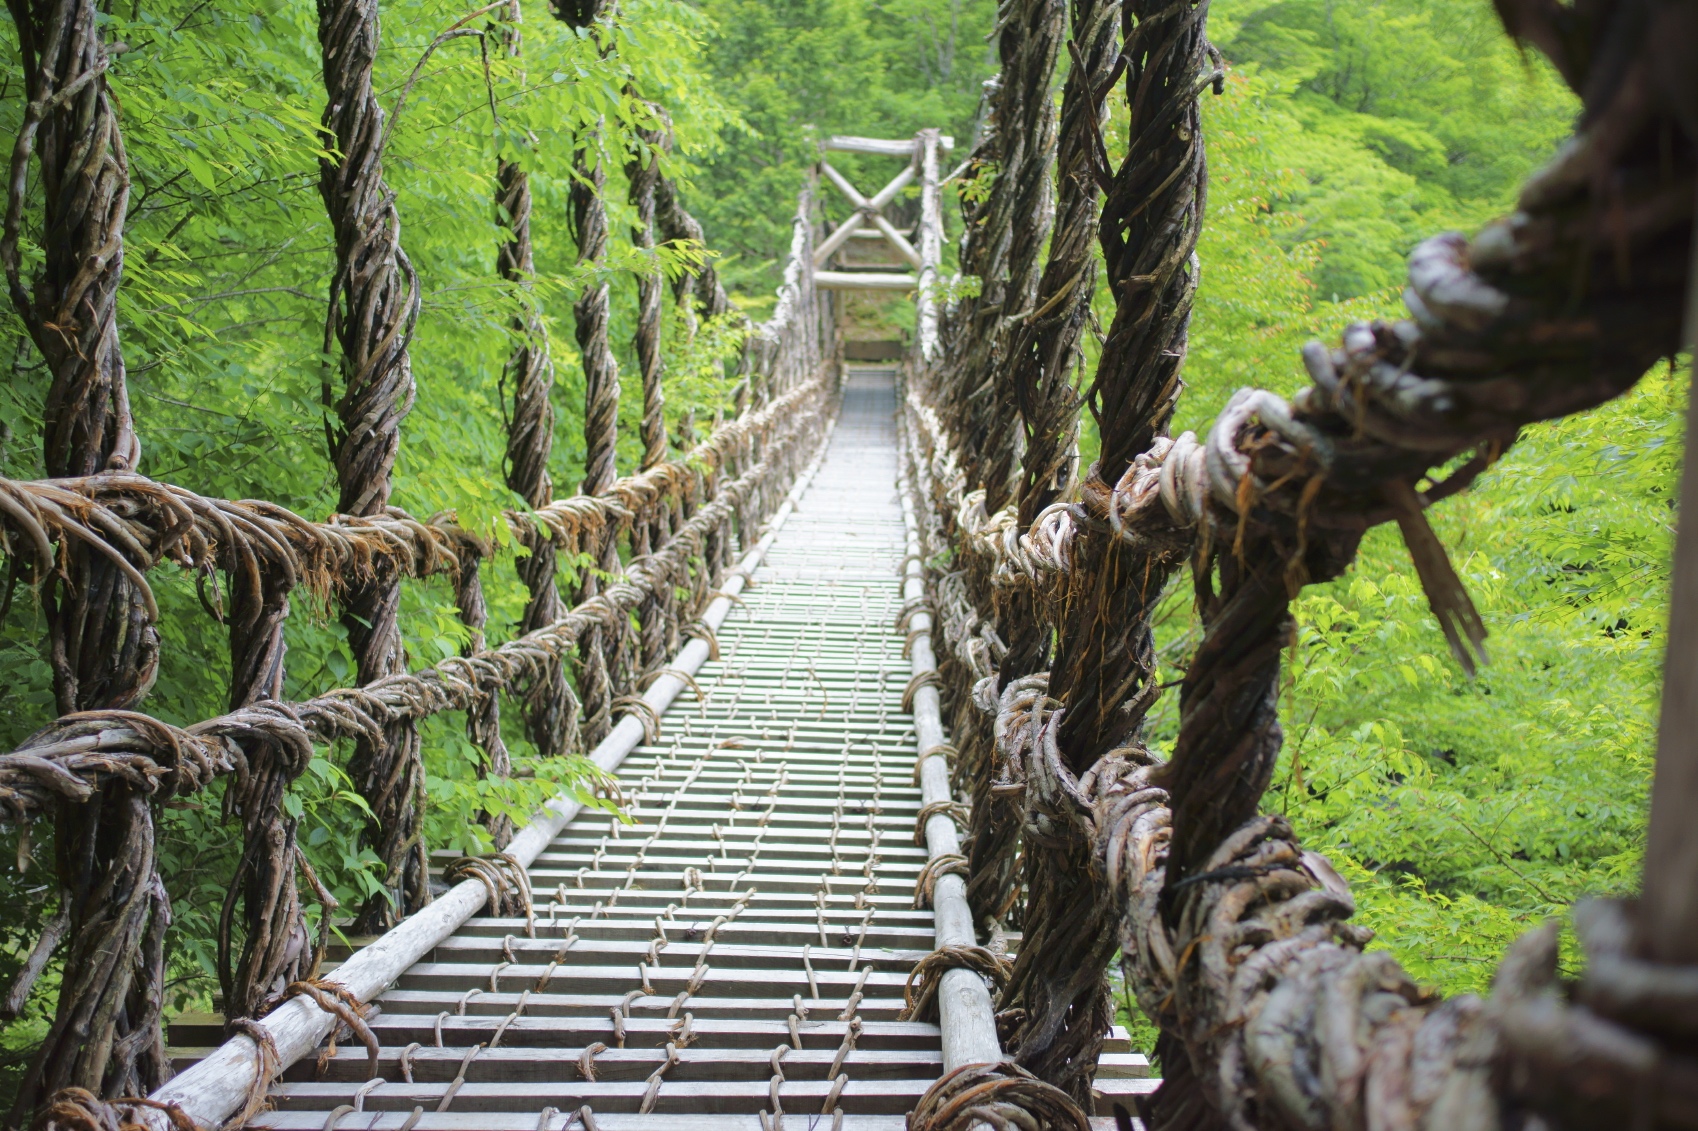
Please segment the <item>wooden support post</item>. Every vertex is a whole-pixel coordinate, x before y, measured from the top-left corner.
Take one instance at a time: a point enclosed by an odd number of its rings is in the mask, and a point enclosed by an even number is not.
[[[1642,944],[1648,957],[1663,963],[1698,964],[1698,823],[1693,820],[1698,808],[1698,459],[1694,459],[1694,440],[1698,435],[1698,397],[1689,391],[1685,453],[1681,480],[1656,763],[1639,920]],[[1689,351],[1698,335],[1698,229],[1695,225],[1684,340]]]
[[[935,290],[942,254],[943,227],[938,157],[942,140],[937,129],[921,130],[917,138],[920,154],[921,178],[921,214],[918,234],[920,242],[918,266],[917,307],[917,336],[921,359],[930,363],[938,352],[938,312]]]

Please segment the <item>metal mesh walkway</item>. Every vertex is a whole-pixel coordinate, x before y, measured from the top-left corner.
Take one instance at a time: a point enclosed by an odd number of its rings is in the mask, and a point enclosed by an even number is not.
[[[700,702],[687,696],[664,717],[661,741],[640,747],[618,768],[633,824],[588,810],[567,825],[530,869],[536,909],[534,939],[522,919],[474,918],[382,995],[372,1026],[383,1048],[375,1077],[358,1041],[289,1069],[254,1125],[296,1131],[432,1128],[562,1131],[586,1119],[609,1131],[694,1127],[706,1131],[821,1128],[892,1131],[943,1069],[936,1025],[897,1020],[908,969],[934,946],[932,912],[912,909],[914,883],[927,855],[913,840],[921,793],[912,782],[915,736],[900,701],[910,671],[896,627],[905,529],[897,497],[893,372],[869,368],[853,371],[826,459],[718,638],[719,656],[699,672]],[[1118,1032],[1110,1047],[1122,1076],[1141,1071]],[[179,1026],[177,1043],[210,1043]]]

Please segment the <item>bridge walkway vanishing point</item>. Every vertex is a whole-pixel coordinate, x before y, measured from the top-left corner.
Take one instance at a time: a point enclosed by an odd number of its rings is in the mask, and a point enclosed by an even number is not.
[[[912,672],[897,622],[906,536],[898,492],[893,370],[851,367],[840,417],[818,470],[774,522],[783,524],[695,679],[702,700],[687,694],[663,717],[660,741],[639,745],[616,767],[632,824],[595,809],[578,813],[530,865],[535,938],[523,918],[474,917],[412,965],[379,998],[370,1025],[382,1048],[375,1076],[365,1047],[347,1035],[331,1055],[308,1055],[288,1069],[251,1125],[287,1131],[560,1131],[583,1124],[582,1107],[604,1131],[692,1127],[701,1131],[760,1131],[772,1127],[893,1131],[945,1067],[937,1024],[899,1021],[908,970],[937,944],[932,911],[913,909],[915,884],[928,855],[913,836],[923,797],[915,783],[916,727],[901,703]],[[1100,1066],[1103,1103],[1155,1086],[1118,1027]],[[222,1038],[217,1026],[185,1019],[171,1030],[179,1071]]]

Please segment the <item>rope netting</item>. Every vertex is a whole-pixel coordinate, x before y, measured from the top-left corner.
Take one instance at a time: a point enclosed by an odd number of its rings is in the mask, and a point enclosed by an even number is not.
[[[997,1008],[1006,1050],[1016,1065],[1089,1109],[1097,1056],[1113,1016],[1107,971],[1117,952],[1141,1010],[1158,1024],[1163,1083],[1140,1111],[1149,1128],[1419,1128],[1557,1126],[1693,1125],[1686,1023],[1652,1001],[1680,1001],[1692,969],[1648,961],[1636,947],[1633,904],[1592,901],[1574,912],[1588,964],[1577,984],[1558,979],[1555,927],[1531,932],[1506,956],[1490,997],[1442,1000],[1419,986],[1353,924],[1350,888],[1282,819],[1259,813],[1281,744],[1277,694],[1293,599],[1304,587],[1340,576],[1371,526],[1396,521],[1448,642],[1465,671],[1483,660],[1484,628],[1424,512],[1477,479],[1530,424],[1584,410],[1629,390],[1653,364],[1679,353],[1691,246],[1698,130],[1691,4],[1500,5],[1511,33],[1548,54],[1586,107],[1574,137],[1523,189],[1515,212],[1469,238],[1449,233],[1423,242],[1410,257],[1406,320],[1352,324],[1333,347],[1312,343],[1301,356],[1312,383],[1292,398],[1242,389],[1204,435],[1167,435],[1186,349],[1206,186],[1200,100],[1224,75],[1205,33],[1206,2],[1075,0],[1057,146],[1058,213],[1041,282],[1022,300],[956,307],[943,359],[909,371],[902,425],[926,537],[929,586],[956,749],[956,792],[973,803],[970,896],[982,930],[1007,921],[1024,934]],[[1145,747],[1142,723],[1158,695],[1150,614],[1170,579],[1189,565],[1203,634],[1182,681],[1177,745],[1166,763]],[[1005,115],[1049,98],[1050,72],[1027,65],[1056,31],[1028,6],[1011,6],[983,149],[997,146]],[[1101,438],[1100,458],[1077,475],[1072,372],[1091,285],[1086,235],[1094,226],[1115,307],[1096,370],[1081,386]],[[994,269],[981,294],[1017,286],[1022,272],[989,254],[980,217],[1050,176],[1045,160],[1000,163],[982,203],[967,205],[962,270]],[[1125,78],[1128,152],[1112,171],[1103,146],[1103,100]],[[986,355],[1000,357],[1006,395],[962,377]],[[994,456],[1018,431],[1020,474]]]
[[[776,315],[748,331],[734,416],[699,440],[688,423],[672,446],[662,416],[662,278],[643,274],[635,340],[644,384],[644,455],[638,471],[619,478],[613,460],[619,389],[605,278],[588,287],[574,308],[587,381],[584,493],[556,499],[547,468],[553,441],[553,363],[532,278],[531,189],[521,162],[498,161],[495,204],[506,228],[493,268],[517,295],[503,380],[506,484],[529,505],[501,516],[510,538],[493,540],[461,527],[452,512],[419,519],[390,504],[392,470],[415,391],[408,354],[421,286],[403,250],[394,193],[384,180],[385,114],[371,89],[379,10],[371,0],[339,0],[318,6],[327,102],[319,186],[336,239],[324,348],[339,360],[324,378],[324,403],[339,423],[328,438],[339,489],[338,514],[314,522],[269,501],[214,499],[140,475],[115,318],[128,180],[95,0],[46,0],[14,5],[29,88],[0,249],[12,299],[51,371],[44,440],[50,480],[0,482],[0,535],[12,592],[25,581],[42,599],[60,717],[0,759],[0,816],[17,828],[49,819],[57,837],[59,904],[6,1000],[15,1017],[56,955],[64,971],[49,1032],[26,1072],[8,1124],[126,1125],[132,1117],[100,1102],[144,1095],[170,1076],[161,1028],[170,904],[157,862],[157,810],[225,779],[224,816],[240,823],[243,847],[220,914],[217,957],[225,1014],[240,1028],[304,986],[345,992],[316,978],[336,903],[305,860],[284,800],[320,745],[351,742],[350,772],[371,812],[362,842],[382,860],[385,890],[356,911],[355,930],[379,930],[431,901],[418,721],[460,711],[488,776],[512,772],[498,714],[501,693],[513,695],[541,755],[589,749],[624,712],[643,716],[642,688],[695,627],[745,541],[778,506],[821,439],[837,386],[824,345],[832,323],[811,283],[814,202],[804,191]],[[135,711],[158,671],[160,613],[148,577],[167,563],[194,576],[204,610],[227,630],[232,672],[228,714],[179,728]],[[610,155],[604,130],[579,134],[571,216],[582,262],[606,258],[605,164],[625,165],[643,246],[703,237],[657,160],[666,138],[646,132],[636,153]],[[357,662],[357,685],[284,702],[284,638],[292,598],[339,611]],[[409,671],[398,613],[402,582],[447,577],[469,637],[461,655]],[[529,596],[515,638],[491,645],[483,576],[507,552]],[[673,293],[689,327],[732,311],[710,265],[679,275]],[[26,284],[19,248],[32,156],[46,203],[39,230],[46,258]],[[614,48],[609,5],[560,3],[555,14]],[[448,875],[478,879],[503,906],[511,860],[458,862]],[[489,8],[497,49],[520,54],[517,3]],[[556,566],[586,553],[602,568],[563,596]],[[513,835],[510,823],[490,819],[498,850]],[[317,903],[321,929],[311,932],[305,907]]]

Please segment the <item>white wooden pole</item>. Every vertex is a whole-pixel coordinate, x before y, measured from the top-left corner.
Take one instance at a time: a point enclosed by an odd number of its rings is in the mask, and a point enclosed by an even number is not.
[[[478,879],[465,880],[352,956],[325,980],[345,987],[363,1003],[374,999],[407,970],[484,907],[488,891]],[[176,1106],[202,1127],[218,1127],[245,1104],[254,1088],[261,1086],[258,1045],[247,1035],[235,1036],[151,1095],[152,1100]],[[714,631],[723,624],[749,576],[760,564],[821,464],[836,420],[829,422],[814,460],[798,478],[757,544],[743,557],[701,619]],[[305,997],[297,995],[257,1022],[271,1036],[283,1068],[306,1056],[323,1041],[337,1020]],[[506,851],[528,867],[582,808],[580,802],[562,797],[549,802],[532,823],[514,837]],[[642,698],[658,715],[663,715],[687,684],[683,674],[693,676],[707,660],[711,648],[705,640],[691,639]],[[589,757],[603,770],[613,771],[644,739],[644,725],[635,715],[626,715]],[[133,1117],[155,1131],[175,1131],[169,1115],[154,1108],[139,1108]]]
[[[1003,1055],[996,1031],[994,1006],[983,978],[968,968],[952,968],[942,974],[938,994],[944,1073],[966,1064],[999,1062]],[[962,877],[947,873],[936,882],[933,898],[936,946],[972,946],[978,943]],[[919,601],[925,593],[919,526],[912,499],[908,461],[915,457],[906,444],[906,429],[898,426],[899,440],[907,457],[902,461],[899,485],[905,525],[907,553],[902,592],[905,601]],[[913,711],[918,752],[939,747],[946,742],[938,690],[932,686],[921,686],[915,694]],[[915,640],[911,652],[911,671],[914,676],[937,670],[931,643],[932,616],[921,606],[908,623]],[[952,800],[946,757],[933,753],[920,766],[923,805]],[[954,819],[945,813],[934,813],[926,823],[925,834],[929,857],[960,853],[960,838]]]
[[[816,286],[830,290],[875,290],[914,291],[918,285],[918,276],[913,274],[899,274],[868,272],[815,271],[813,277]]]
[[[837,135],[828,138],[821,147],[827,150],[894,156],[909,156],[915,154],[915,142],[910,139],[877,139]],[[943,134],[939,139],[940,148],[947,151],[953,149],[955,139]]]
[[[939,350],[938,317],[936,287],[942,255],[943,226],[938,156],[942,141],[936,129],[920,131],[917,142],[920,148],[921,182],[921,208],[917,298],[917,336],[922,361],[928,363],[935,360]]]

